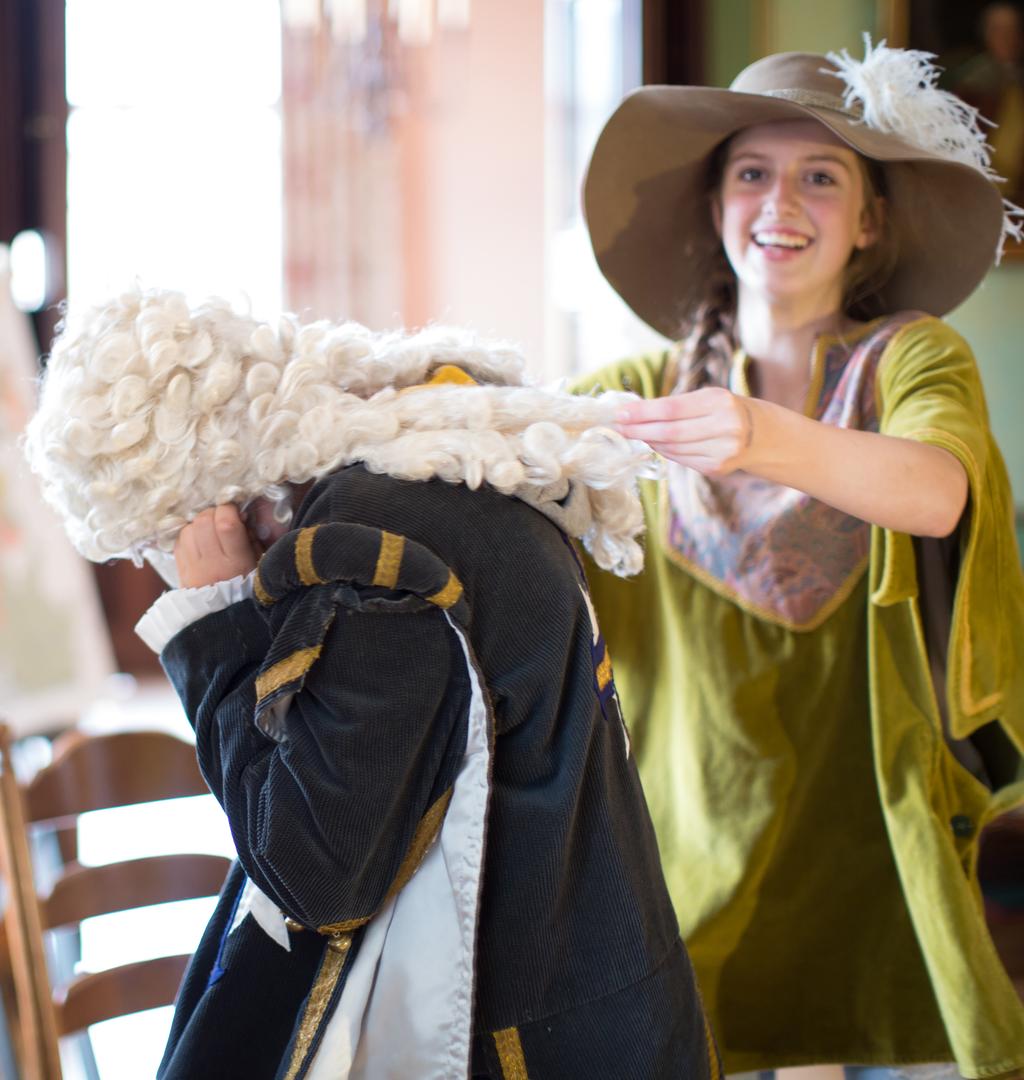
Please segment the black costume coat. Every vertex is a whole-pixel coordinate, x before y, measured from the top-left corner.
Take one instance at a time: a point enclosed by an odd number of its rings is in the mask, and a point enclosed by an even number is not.
[[[200,767],[228,816],[239,858],[183,984],[160,1076],[163,1080],[335,1076],[423,1078],[360,1056],[328,1073],[312,1067],[376,916],[412,885],[460,789],[475,697],[486,709],[486,843],[471,926],[473,977],[464,981],[472,1044],[460,1066],[431,1064],[429,1075],[515,1077],[520,1080],[716,1078],[718,1062],[661,873],[656,844],[618,707],[608,656],[593,618],[579,561],[569,539],[544,515],[516,498],[441,482],[405,482],[352,466],[321,480],[306,498],[292,531],[263,557],[254,599],[202,618],[172,638],[161,658],[195,728]],[[234,918],[247,878],[290,918],[287,950],[250,917]],[[395,1020],[395,1045],[418,1037]],[[438,1004],[425,998],[405,1004],[426,1011]],[[416,966],[416,947],[398,962]]]

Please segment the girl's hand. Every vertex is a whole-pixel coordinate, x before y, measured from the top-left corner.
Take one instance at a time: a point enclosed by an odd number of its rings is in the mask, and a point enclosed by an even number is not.
[[[182,529],[175,543],[174,555],[182,587],[199,587],[247,574],[257,566],[258,556],[237,508],[231,504],[224,504],[204,511]]]
[[[615,428],[627,438],[643,441],[662,456],[706,475],[724,475],[744,467],[751,450],[754,433],[754,414],[750,401],[723,388],[707,387],[698,390],[632,403],[619,414]]]

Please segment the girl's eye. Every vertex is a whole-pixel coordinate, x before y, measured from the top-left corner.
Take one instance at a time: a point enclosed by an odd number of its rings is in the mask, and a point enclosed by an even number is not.
[[[765,174],[763,168],[752,166],[748,166],[740,169],[737,174],[737,179],[743,182],[753,182],[762,179]]]
[[[835,182],[834,178],[829,174],[821,171],[809,173],[808,178],[812,185],[817,186],[832,186]]]

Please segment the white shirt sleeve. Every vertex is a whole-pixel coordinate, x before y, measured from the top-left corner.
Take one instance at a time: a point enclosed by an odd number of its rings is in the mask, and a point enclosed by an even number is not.
[[[178,588],[162,594],[150,607],[135,626],[135,633],[158,655],[173,637],[187,626],[205,616],[224,609],[253,595],[254,570],[247,575],[239,575],[228,580],[197,588]]]

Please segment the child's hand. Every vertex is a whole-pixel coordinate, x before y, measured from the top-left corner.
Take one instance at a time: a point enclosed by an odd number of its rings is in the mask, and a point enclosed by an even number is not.
[[[199,587],[247,574],[257,566],[258,556],[236,506],[225,504],[204,511],[182,529],[175,543],[174,555],[182,587]]]
[[[722,475],[744,468],[754,437],[754,415],[751,401],[722,388],[711,387],[632,403],[617,417],[616,429],[625,437],[643,441],[662,456],[707,475]]]

